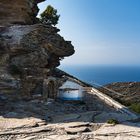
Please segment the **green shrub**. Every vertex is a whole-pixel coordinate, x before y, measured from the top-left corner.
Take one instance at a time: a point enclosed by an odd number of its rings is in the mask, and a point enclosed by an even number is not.
[[[106,123],[111,124],[115,124],[113,125],[118,124],[120,123],[116,120],[114,119],[110,119],[106,121],[108,122]]]
[[[130,109],[137,113],[140,113],[140,103],[135,103],[131,104],[131,106],[129,106]]]
[[[40,15],[40,20],[43,24],[50,25],[54,25],[55,26],[58,22],[60,15],[57,14],[57,10],[55,9],[50,5],[48,5],[48,6],[44,12]]]

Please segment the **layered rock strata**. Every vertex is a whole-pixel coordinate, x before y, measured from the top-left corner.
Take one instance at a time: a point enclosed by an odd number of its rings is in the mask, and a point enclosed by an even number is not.
[[[55,98],[56,96],[57,89],[61,84],[64,79],[57,77],[52,76],[55,68],[60,65],[60,60],[65,57],[74,54],[74,47],[72,46],[70,41],[65,41],[58,33],[59,29],[55,27],[44,25],[40,23],[35,23],[38,10],[33,10],[32,7],[36,7],[34,8],[37,9],[37,3],[44,0],[32,1],[34,0],[25,0],[19,1],[13,0],[11,4],[11,0],[7,0],[3,1],[0,1],[1,10],[0,13],[0,86],[1,92],[13,92],[28,97],[35,93],[44,93],[46,97],[51,97]]]
[[[46,0],[0,0],[0,25],[17,24],[31,24],[35,23],[36,19],[36,16],[39,10],[37,6],[38,3]]]

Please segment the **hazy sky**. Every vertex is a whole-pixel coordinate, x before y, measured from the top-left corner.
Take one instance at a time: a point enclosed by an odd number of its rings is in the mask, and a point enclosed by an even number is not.
[[[86,64],[91,65],[102,64],[107,65],[105,64],[124,65],[140,65],[140,0],[48,0],[40,4],[39,3],[40,13],[44,10],[49,3],[58,10],[58,12],[61,16],[57,27],[61,29],[60,34],[67,40],[71,40],[74,46],[76,51],[74,55],[70,57],[64,59],[62,62],[63,65],[72,64]]]

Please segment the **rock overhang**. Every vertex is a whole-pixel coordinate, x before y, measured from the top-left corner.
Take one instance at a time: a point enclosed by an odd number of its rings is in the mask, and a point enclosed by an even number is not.
[[[25,0],[19,1],[15,0],[9,1],[11,0],[6,0],[4,1],[0,1],[0,7],[1,5],[0,12],[0,82],[4,83],[7,87],[9,93],[19,93],[25,98],[31,97],[31,94],[38,92],[38,88],[40,93],[44,93],[44,88],[48,88],[43,86],[44,81],[50,76],[55,75],[54,69],[60,65],[60,60],[75,53],[74,48],[70,41],[67,41],[57,33],[61,31],[55,27],[48,25],[44,25],[37,21],[36,16],[39,10],[37,6],[38,2],[42,2],[45,0]],[[58,79],[62,79],[64,78],[60,77],[55,79],[59,86],[61,82]],[[11,83],[17,84],[16,88],[11,88]],[[4,86],[4,89],[2,89],[3,93],[8,93]],[[57,90],[58,86],[53,87]]]

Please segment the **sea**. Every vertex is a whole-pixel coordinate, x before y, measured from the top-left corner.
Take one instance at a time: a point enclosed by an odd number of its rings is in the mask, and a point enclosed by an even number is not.
[[[94,86],[102,86],[110,83],[119,82],[140,82],[140,66],[113,66],[91,65],[89,66],[85,65],[81,65],[79,66],[75,65],[71,65],[69,66],[60,66],[59,68],[72,75],[88,83],[93,85]]]

